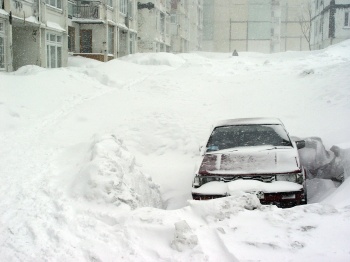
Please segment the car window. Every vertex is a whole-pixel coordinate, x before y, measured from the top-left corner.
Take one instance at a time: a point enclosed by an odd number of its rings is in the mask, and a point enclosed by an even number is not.
[[[207,146],[207,151],[212,151],[221,150],[225,149],[238,147],[259,146],[263,145],[280,146],[292,146],[291,142],[284,128],[280,125],[237,125],[233,126],[229,126],[219,127],[215,128],[210,137]]]

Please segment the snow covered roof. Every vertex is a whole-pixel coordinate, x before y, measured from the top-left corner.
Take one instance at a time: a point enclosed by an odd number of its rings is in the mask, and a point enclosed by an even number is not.
[[[222,120],[217,123],[214,127],[224,126],[237,125],[244,125],[263,124],[284,124],[277,118],[238,118],[236,119],[232,119]]]

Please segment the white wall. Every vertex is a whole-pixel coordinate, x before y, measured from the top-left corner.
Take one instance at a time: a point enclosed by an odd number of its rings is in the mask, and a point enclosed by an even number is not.
[[[13,53],[15,54],[13,58],[13,67],[15,71],[20,67],[26,65],[41,65],[41,60],[39,46],[39,42],[40,40],[38,35],[34,37],[33,35],[33,31],[36,28],[28,27],[13,27],[12,29],[13,43],[12,41],[13,49]]]

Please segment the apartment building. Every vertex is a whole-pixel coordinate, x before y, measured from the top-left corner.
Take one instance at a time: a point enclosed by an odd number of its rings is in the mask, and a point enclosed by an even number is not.
[[[108,61],[115,58],[136,52],[137,17],[136,8],[136,0],[112,0],[96,1],[74,0],[68,0],[68,51],[73,55],[77,55],[102,61]]]
[[[193,51],[202,50],[202,45],[203,23],[203,0],[189,0],[188,4],[189,6],[189,31],[190,29],[189,36],[189,51]]]
[[[171,43],[170,36],[170,0],[138,0],[138,52],[170,52],[170,47]]]
[[[67,65],[68,55],[79,55],[103,61],[107,61],[111,59],[132,53],[137,51],[137,12],[136,0],[111,0],[93,1],[71,0],[0,0],[0,71],[11,71],[25,65],[36,65],[49,68],[63,67]]]
[[[4,0],[0,0],[0,72],[3,71],[12,71],[12,59],[10,59],[11,55],[9,46],[13,45],[12,44],[12,31],[9,22],[9,15],[4,9]]]
[[[311,13],[311,49],[319,49],[324,48],[330,45],[335,44],[350,38],[350,0],[312,0],[310,5]]]
[[[6,71],[10,71],[15,70],[24,65],[36,65],[46,67],[57,67],[66,66],[67,62],[67,55],[66,48],[67,44],[66,21],[64,18],[67,2],[60,0],[51,0],[47,2],[36,0],[19,1],[17,0],[2,0],[0,22],[0,28],[2,39],[0,42],[0,50],[1,64],[0,68]]]
[[[241,51],[250,51],[267,53],[291,50],[308,50],[308,43],[301,29],[300,22],[300,14],[303,9],[303,3],[308,0],[214,0],[204,0],[203,15],[203,50],[209,51],[230,52],[234,50]]]
[[[172,0],[171,5],[171,44],[172,52],[176,53],[187,52],[190,50],[190,32],[191,34],[190,28],[189,3],[190,0]]]

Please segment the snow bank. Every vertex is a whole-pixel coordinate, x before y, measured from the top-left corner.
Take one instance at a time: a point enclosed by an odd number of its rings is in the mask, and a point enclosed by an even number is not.
[[[162,208],[162,203],[158,186],[152,182],[151,178],[143,174],[137,167],[135,163],[135,159],[122,144],[122,141],[111,135],[95,136],[88,153],[88,159],[83,165],[72,186],[72,195],[76,197],[83,197],[88,201],[94,202],[100,204],[112,204],[119,207],[129,209],[134,209],[147,206]]]
[[[47,70],[47,69],[34,65],[29,65],[21,67],[16,71],[12,72],[11,74],[20,76],[27,75],[35,75],[39,73]]]
[[[346,150],[344,150],[337,146],[333,146],[330,150],[326,150],[321,138],[315,137],[310,137],[304,139],[306,143],[305,148],[299,150],[300,159],[301,163],[308,171],[307,175],[309,179],[315,178],[324,179],[333,179],[338,181],[342,181],[344,177],[344,166],[349,161],[349,156]]]
[[[179,67],[185,63],[185,60],[180,57],[180,56],[169,53],[149,53],[145,54],[143,53],[140,53],[136,54],[130,55],[120,58],[120,60],[126,61],[137,64],[144,65],[153,65],[155,66],[160,65],[164,65],[174,67]]]
[[[196,214],[201,217],[208,222],[213,221],[223,220],[225,218],[230,218],[230,216],[235,215],[246,210],[253,210],[258,208],[262,206],[259,200],[255,194],[241,192],[235,192],[230,196],[224,198],[220,198],[211,200],[202,201],[190,200],[189,205],[192,211]]]
[[[93,59],[86,58],[81,56],[69,56],[68,59],[68,67],[77,67],[88,68],[92,68],[100,65],[104,63]]]

